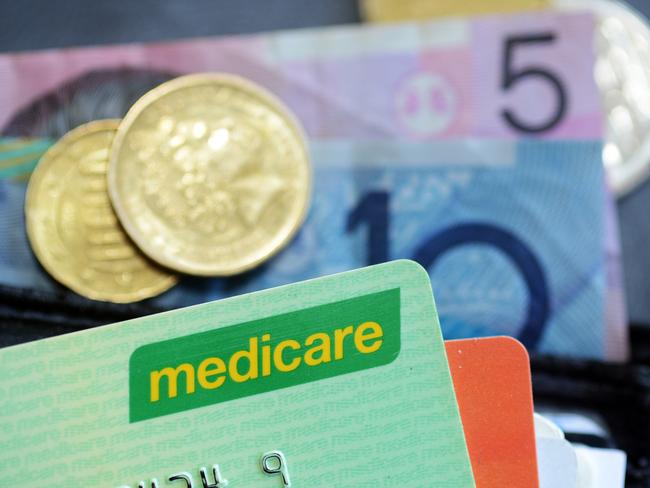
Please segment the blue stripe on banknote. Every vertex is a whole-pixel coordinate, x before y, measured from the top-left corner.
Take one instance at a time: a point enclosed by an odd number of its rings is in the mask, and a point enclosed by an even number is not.
[[[298,281],[392,259],[407,258],[419,260],[429,271],[446,339],[505,334],[520,338],[532,351],[600,359],[606,356],[604,218],[603,211],[604,191],[600,141],[507,141],[465,140],[425,143],[332,141],[311,143],[316,179],[310,215],[295,240],[276,258],[248,274],[228,279],[187,279],[151,303],[164,307],[177,307]],[[0,251],[0,283],[49,291],[57,288],[35,262],[25,236],[22,215],[24,184],[4,181],[0,186],[0,233],[10,238]]]

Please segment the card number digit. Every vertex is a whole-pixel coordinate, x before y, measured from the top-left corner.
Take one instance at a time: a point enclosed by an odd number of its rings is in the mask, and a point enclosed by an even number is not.
[[[529,65],[521,69],[514,69],[513,62],[515,51],[534,44],[553,44],[556,40],[556,36],[551,33],[533,35],[513,36],[506,38],[502,68],[502,79],[501,88],[506,92],[519,83],[530,80],[537,79],[546,83],[552,88],[556,95],[555,109],[550,117],[541,123],[533,124],[525,122],[511,110],[506,108],[502,111],[502,115],[510,126],[522,132],[532,134],[544,132],[553,128],[564,118],[567,110],[567,99],[566,90],[559,76],[548,69],[537,65]]]

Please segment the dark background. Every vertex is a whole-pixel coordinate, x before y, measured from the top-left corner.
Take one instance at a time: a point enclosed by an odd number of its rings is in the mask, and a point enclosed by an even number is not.
[[[0,51],[11,51],[97,44],[152,41],[191,37],[255,32],[291,28],[358,22],[359,17],[356,0],[67,0],[63,1],[29,0],[10,1],[2,0],[0,4]]]
[[[22,0],[16,1],[0,0],[0,51],[16,51],[97,44],[152,41],[191,37],[257,32],[272,30],[359,22],[360,18],[356,0],[117,0]],[[629,4],[650,16],[650,0],[628,0]]]

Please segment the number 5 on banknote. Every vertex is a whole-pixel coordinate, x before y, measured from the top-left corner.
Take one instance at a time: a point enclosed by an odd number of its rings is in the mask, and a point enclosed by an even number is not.
[[[527,14],[516,17],[492,16],[472,24],[470,38],[473,49],[471,70],[472,86],[464,93],[476,117],[467,124],[474,127],[462,135],[513,137],[542,135],[568,139],[600,137],[602,130],[602,116],[593,74],[594,64],[593,32],[594,18],[584,15],[567,16],[563,17]]]
[[[506,37],[505,43],[502,71],[502,90],[507,91],[527,80],[537,79],[546,83],[555,93],[555,107],[552,113],[547,119],[537,123],[530,123],[523,120],[510,109],[506,108],[502,112],[503,118],[514,128],[519,131],[532,134],[544,132],[553,128],[562,121],[567,109],[567,99],[566,88],[558,75],[544,66],[530,65],[523,68],[515,68],[514,61],[515,52],[528,46],[533,47],[537,45],[552,45],[556,40],[556,35],[551,32]]]

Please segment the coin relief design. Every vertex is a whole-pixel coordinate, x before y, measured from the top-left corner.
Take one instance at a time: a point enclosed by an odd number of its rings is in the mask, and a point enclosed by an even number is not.
[[[650,75],[650,28],[647,19],[623,2],[608,0],[554,0],[555,8],[583,11],[592,11],[597,19],[595,44],[596,54],[595,78],[601,94],[603,110],[606,116],[606,132],[603,156],[609,183],[618,197],[624,196],[646,180],[650,174]]]
[[[628,11],[622,6],[616,5],[620,11],[609,12],[605,11],[599,12],[596,47],[598,52],[595,76],[602,94],[603,108],[607,117],[607,138],[603,155],[610,182],[618,195],[626,194],[647,178],[650,171],[650,139],[648,133],[650,126],[650,30],[641,17],[636,17],[632,11]]]
[[[229,275],[245,271],[266,260],[290,240],[304,218],[309,198],[311,173],[302,131],[285,107],[262,89],[237,77],[222,75],[190,75],[166,83],[153,90],[134,105],[119,128],[112,153],[109,174],[110,194],[117,212],[127,231],[140,248],[159,263],[182,272],[199,275]]]
[[[175,276],[149,260],[135,247],[121,227],[113,211],[108,197],[106,177],[109,151],[119,121],[107,120],[86,124],[70,132],[45,153],[30,180],[26,197],[26,219],[28,236],[34,252],[45,269],[57,280],[83,296],[93,299],[115,302],[132,302],[159,294],[174,285],[177,280]]]

